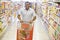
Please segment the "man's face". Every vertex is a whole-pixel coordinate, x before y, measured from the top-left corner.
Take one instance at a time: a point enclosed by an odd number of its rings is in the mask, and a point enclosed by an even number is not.
[[[26,9],[28,10],[30,6],[30,3],[26,3],[25,6]]]

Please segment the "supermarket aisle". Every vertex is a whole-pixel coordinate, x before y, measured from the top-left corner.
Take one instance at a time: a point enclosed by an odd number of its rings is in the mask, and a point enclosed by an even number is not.
[[[33,40],[49,40],[49,38],[47,34],[48,34],[46,28],[44,24],[43,26],[43,20],[42,22],[41,18],[37,17],[37,19],[35,23],[34,24],[35,27],[34,27]],[[17,34],[16,29],[16,23],[14,23],[14,25],[9,26],[7,31],[1,40],[16,40],[16,32]]]
[[[43,20],[42,22],[41,18],[38,17],[34,25],[35,26],[34,29],[33,36],[33,40],[49,40],[48,33],[46,32],[48,32],[44,24],[43,25]]]
[[[8,28],[6,32],[2,38],[1,40],[16,40],[16,34],[17,32],[16,27],[16,23],[12,24],[14,25],[8,26]]]

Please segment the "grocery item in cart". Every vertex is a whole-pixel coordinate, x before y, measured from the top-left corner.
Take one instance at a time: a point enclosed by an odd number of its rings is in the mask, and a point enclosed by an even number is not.
[[[17,40],[32,40],[33,28],[31,24],[27,23],[21,23],[21,26],[20,31],[18,28],[17,33]]]

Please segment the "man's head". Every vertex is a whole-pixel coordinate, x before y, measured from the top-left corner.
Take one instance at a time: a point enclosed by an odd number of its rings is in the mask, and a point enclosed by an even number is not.
[[[25,2],[25,7],[27,11],[30,7],[30,2]]]

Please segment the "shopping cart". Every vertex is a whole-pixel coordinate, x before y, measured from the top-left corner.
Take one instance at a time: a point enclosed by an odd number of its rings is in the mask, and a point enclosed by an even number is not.
[[[32,40],[33,30],[33,24],[32,24],[28,22],[24,21],[25,22],[21,23],[21,26],[20,31],[18,28],[17,33],[17,40]]]

